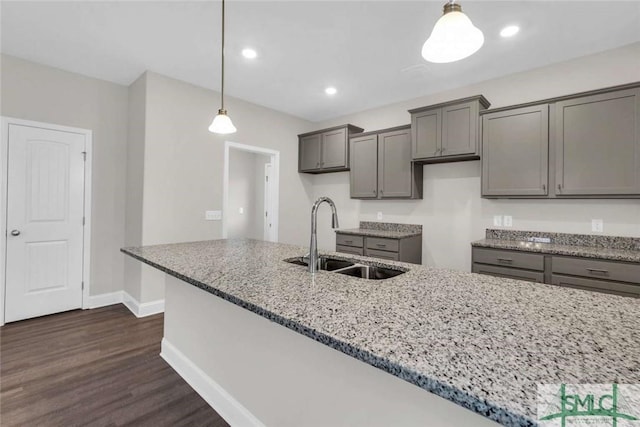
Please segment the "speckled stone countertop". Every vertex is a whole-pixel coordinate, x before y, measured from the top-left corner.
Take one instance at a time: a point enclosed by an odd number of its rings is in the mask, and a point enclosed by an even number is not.
[[[336,230],[336,233],[354,235],[358,235],[372,237],[390,238],[399,239],[408,237],[417,236],[422,234],[422,225],[372,222],[361,221],[358,229],[342,229]]]
[[[323,271],[310,275],[304,267],[282,261],[306,253],[305,247],[249,240],[219,240],[123,249],[125,253],[184,281],[434,393],[507,426],[536,426],[536,383],[640,383],[640,300],[554,286],[394,262],[380,262],[370,258],[333,253],[336,258],[361,260],[409,269],[406,273],[384,281],[370,281]]]
[[[554,233],[508,230],[501,230],[487,229],[485,239],[478,241],[472,242],[472,246],[489,248],[513,250],[571,256],[640,263],[640,238],[611,236],[589,235],[562,233]],[[539,243],[528,241],[534,237],[545,237],[550,239],[552,243]]]

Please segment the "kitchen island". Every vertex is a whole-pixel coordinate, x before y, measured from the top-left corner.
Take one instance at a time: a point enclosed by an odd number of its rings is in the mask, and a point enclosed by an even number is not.
[[[123,249],[125,253],[167,273],[164,356],[200,392],[208,387],[230,398],[213,405],[223,416],[235,412],[228,402],[239,402],[247,415],[231,424],[304,425],[376,425],[491,426],[491,419],[505,426],[536,426],[536,383],[640,383],[640,305],[637,299],[394,262],[382,263],[409,271],[387,280],[371,281],[319,270],[313,277],[303,267],[282,261],[306,253],[304,247],[248,240],[221,240]],[[366,376],[382,375],[391,379],[376,407],[387,405],[395,419],[385,421],[383,413],[373,414],[373,420],[360,412],[375,395],[358,401],[358,389],[365,395],[381,383]],[[283,384],[265,384],[262,375],[281,376],[285,385],[297,377],[304,378],[306,386],[289,391],[290,396],[283,396]],[[319,411],[313,406],[325,403],[331,383],[339,399]],[[369,258],[333,253],[336,258],[375,261]],[[419,408],[429,406],[423,415],[431,418],[419,419]],[[346,401],[341,393],[351,390],[352,401]],[[411,414],[407,419],[397,418],[404,411]],[[335,355],[350,360],[342,365]],[[356,387],[347,380],[355,375]],[[199,374],[202,384],[193,384]]]

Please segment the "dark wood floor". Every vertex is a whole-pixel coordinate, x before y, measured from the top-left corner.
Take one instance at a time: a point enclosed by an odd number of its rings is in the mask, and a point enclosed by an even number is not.
[[[163,328],[163,314],[137,319],[122,304],[98,309],[69,312],[8,324],[0,328],[0,423],[3,427],[18,426],[227,426],[224,420],[172,370],[159,355]]]

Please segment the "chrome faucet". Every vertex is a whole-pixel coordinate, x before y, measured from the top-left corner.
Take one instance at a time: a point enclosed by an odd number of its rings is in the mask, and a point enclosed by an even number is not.
[[[338,219],[336,207],[333,201],[327,197],[320,197],[313,205],[311,213],[311,236],[308,267],[310,273],[315,273],[318,268],[319,260],[317,248],[317,211],[320,204],[326,202],[329,204],[332,210],[332,228],[339,228]]]

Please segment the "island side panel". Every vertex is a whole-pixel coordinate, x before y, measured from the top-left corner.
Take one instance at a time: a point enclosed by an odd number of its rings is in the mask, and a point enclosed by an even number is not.
[[[191,372],[183,376],[231,425],[324,426],[387,426],[391,425],[453,427],[468,425],[479,427],[499,426],[494,422],[407,382],[306,337],[171,276],[166,277],[165,326],[162,355],[179,373]]]

